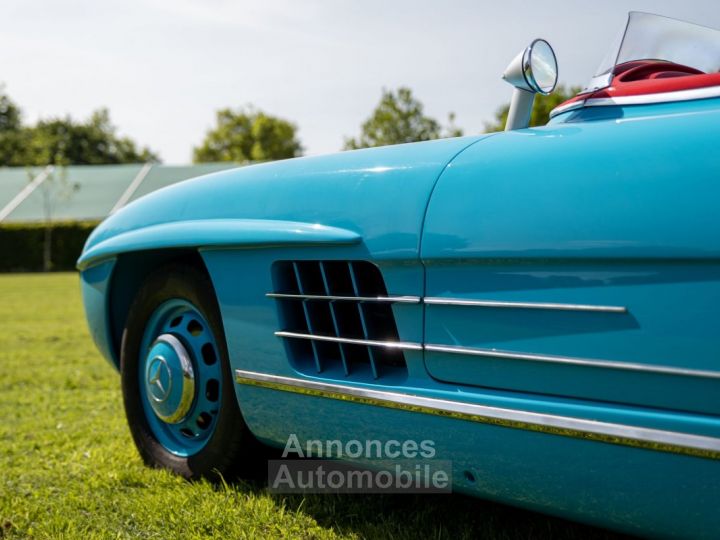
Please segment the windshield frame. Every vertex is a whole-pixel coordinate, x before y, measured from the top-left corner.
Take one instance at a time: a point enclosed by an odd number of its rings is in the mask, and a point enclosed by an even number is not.
[[[623,48],[628,41],[628,33],[631,29],[634,16],[651,17],[657,20],[665,20],[675,22],[687,27],[689,30],[694,29],[710,30],[718,33],[718,44],[720,48],[720,30],[707,26],[684,20],[648,12],[638,11],[629,11],[627,19],[623,31],[614,40],[609,51],[605,56],[599,66],[596,73],[588,83],[581,93],[594,91],[609,87],[611,85],[617,66],[632,61],[641,60],[674,61],[670,58],[632,58],[624,59],[619,65],[618,62],[623,52]]]

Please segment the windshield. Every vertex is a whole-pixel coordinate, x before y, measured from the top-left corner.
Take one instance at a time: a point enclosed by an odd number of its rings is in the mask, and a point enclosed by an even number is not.
[[[695,68],[706,73],[716,72],[720,71],[720,30],[718,30],[671,18],[643,12],[630,12],[625,30],[615,42],[609,53],[602,61],[594,77],[588,86],[588,90],[603,88],[610,84],[615,66],[631,61],[640,60],[663,60]]]

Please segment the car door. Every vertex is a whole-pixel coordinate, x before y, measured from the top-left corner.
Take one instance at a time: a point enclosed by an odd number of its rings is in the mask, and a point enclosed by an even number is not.
[[[445,382],[486,388],[489,392],[508,392],[720,414],[720,214],[718,209],[720,157],[715,147],[720,135],[719,112],[662,114],[623,120],[620,109],[615,120],[559,125],[499,134],[479,142],[458,156],[441,176],[428,207],[420,252],[426,269],[425,364],[431,376]]]

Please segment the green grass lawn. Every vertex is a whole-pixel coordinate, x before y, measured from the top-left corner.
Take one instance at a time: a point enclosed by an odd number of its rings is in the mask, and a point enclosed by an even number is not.
[[[262,486],[242,483],[216,486],[206,482],[190,483],[168,473],[144,467],[136,453],[124,417],[117,373],[101,358],[88,336],[81,305],[77,275],[73,274],[0,275],[0,525],[0,538],[125,538],[198,538],[212,536],[223,538],[484,538],[607,538],[611,534],[559,520],[456,495],[432,496],[367,495],[288,497],[268,494]]]

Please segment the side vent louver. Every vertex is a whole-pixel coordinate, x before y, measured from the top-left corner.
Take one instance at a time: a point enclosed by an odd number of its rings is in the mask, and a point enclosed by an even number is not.
[[[281,261],[274,264],[273,273],[275,291],[266,295],[276,299],[279,305],[281,329],[275,334],[285,339],[291,360],[298,370],[326,375],[359,378],[377,378],[408,373],[403,350],[421,348],[414,344],[400,342],[392,308],[393,303],[419,303],[418,297],[389,297],[380,271],[374,264],[364,261]]]

